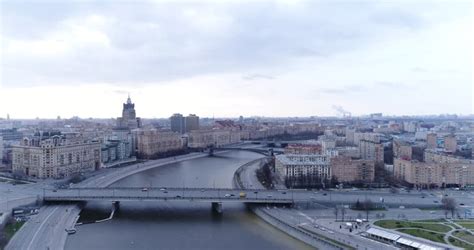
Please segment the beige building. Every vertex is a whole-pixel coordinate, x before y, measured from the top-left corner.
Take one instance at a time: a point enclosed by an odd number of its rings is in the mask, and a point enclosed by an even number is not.
[[[427,144],[427,148],[429,149],[433,149],[437,148],[437,134],[435,133],[428,133],[426,138]]]
[[[40,178],[62,178],[70,176],[77,173],[81,173],[93,171],[99,169],[101,165],[101,143],[97,141],[88,141],[77,135],[62,135],[59,133],[52,135],[52,134],[36,136],[32,138],[24,138],[20,145],[12,146],[12,169],[14,173],[21,173],[30,176]]]
[[[356,132],[355,132],[354,135],[354,144],[358,146],[359,146],[360,142],[361,141],[363,140],[372,142],[376,143],[380,143],[380,140],[382,135],[377,133]]]
[[[383,163],[384,161],[384,148],[382,144],[367,140],[361,140],[359,143],[359,147],[360,157],[365,160],[372,160],[376,162],[377,163]]]
[[[337,156],[330,159],[330,166],[331,176],[337,178],[338,182],[344,182],[342,183],[351,182],[357,182],[370,183],[374,181],[375,165],[374,161],[370,160],[352,159],[351,157],[343,156]]]
[[[318,144],[290,144],[284,149],[284,153],[287,154],[321,154],[322,152],[322,146]]]
[[[444,185],[458,185],[462,187],[466,185],[474,185],[474,164],[472,161],[463,163],[450,163],[428,162],[422,162],[399,159],[394,159],[394,176],[399,179],[405,181],[418,187],[424,187],[433,186],[441,187]]]
[[[456,152],[457,148],[457,140],[455,135],[448,135],[444,137],[444,148],[446,152],[450,152],[452,153]]]
[[[402,141],[396,140],[394,140],[393,143],[393,154],[395,158],[411,159],[412,157],[412,146],[407,143]]]
[[[161,131],[154,129],[140,129],[133,131],[136,142],[137,152],[137,156],[140,158],[146,158],[146,159],[159,157],[161,155],[166,153],[175,152],[184,149],[184,144],[180,134],[176,132],[166,131]]]
[[[188,148],[206,148],[212,145],[215,147],[222,147],[230,144],[239,143],[241,138],[241,135],[239,131],[229,130],[215,130],[209,129],[211,130],[194,130],[189,133],[188,142]]]

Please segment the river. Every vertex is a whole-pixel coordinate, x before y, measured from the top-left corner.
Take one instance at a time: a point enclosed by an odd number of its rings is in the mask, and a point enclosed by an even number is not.
[[[217,215],[211,212],[211,204],[198,202],[145,202],[122,202],[120,210],[114,219],[103,223],[88,224],[77,227],[77,233],[68,237],[66,244],[66,250],[87,249],[256,249],[312,249],[307,245],[274,228],[258,218],[242,204],[223,204],[223,215]],[[232,151],[213,157],[200,158],[151,169],[128,177],[112,184],[116,187],[184,187],[210,187],[231,188],[233,175],[236,169],[242,164],[262,156],[254,153],[241,151]],[[112,205],[104,202],[89,202],[81,214],[81,220],[85,221],[107,217]]]

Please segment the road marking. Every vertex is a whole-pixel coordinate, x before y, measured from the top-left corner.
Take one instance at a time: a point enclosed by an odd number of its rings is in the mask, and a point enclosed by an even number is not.
[[[59,207],[54,208],[53,210],[45,219],[40,225],[40,226],[33,236],[27,248],[28,250],[32,247],[31,246],[35,240],[35,239],[40,231],[41,231],[42,228],[49,218]]]

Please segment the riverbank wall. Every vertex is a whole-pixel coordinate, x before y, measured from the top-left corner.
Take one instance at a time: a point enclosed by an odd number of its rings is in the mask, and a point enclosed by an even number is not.
[[[249,209],[256,215],[261,219],[269,224],[294,238],[295,238],[313,247],[320,249],[350,249],[343,245],[338,243],[319,235],[313,234],[303,230],[296,226],[286,222],[277,217],[268,211],[271,208],[255,205],[249,205]],[[261,158],[256,160],[249,162],[239,167],[234,174],[233,183],[234,188],[253,189],[264,189],[263,185],[259,183],[252,183],[252,187],[246,186],[245,187],[244,183],[249,183],[249,181],[242,181],[242,174],[246,171],[251,171],[247,168],[257,163],[259,167],[266,161],[266,158]]]

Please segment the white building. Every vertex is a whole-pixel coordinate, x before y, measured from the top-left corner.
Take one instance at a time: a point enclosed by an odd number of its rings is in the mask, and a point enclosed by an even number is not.
[[[330,157],[327,155],[313,155],[289,154],[287,155],[277,155],[275,159],[275,164],[276,170],[280,178],[282,178],[288,186],[298,185],[302,185],[302,180],[318,181],[318,182],[330,179],[331,177],[330,169],[329,165],[330,161]]]

